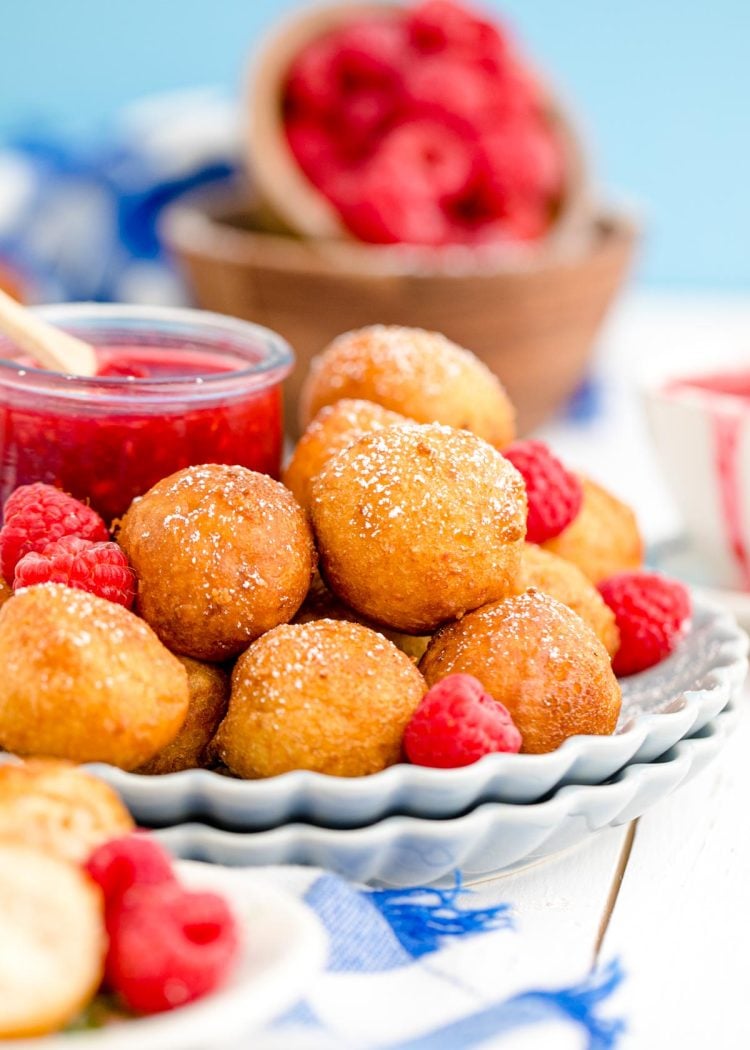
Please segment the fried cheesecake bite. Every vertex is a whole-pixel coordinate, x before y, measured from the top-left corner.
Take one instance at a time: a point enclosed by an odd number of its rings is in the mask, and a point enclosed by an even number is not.
[[[100,891],[80,868],[40,849],[11,842],[0,843],[0,1040],[44,1035],[58,1030],[71,1021],[93,997],[102,979],[107,941]]]
[[[330,458],[365,434],[394,424],[408,422],[406,417],[372,402],[354,399],[343,399],[331,405],[324,406],[310,423],[295,447],[293,454],[282,475],[282,481],[292,492],[302,507],[308,509],[310,504],[312,482]]]
[[[176,738],[146,764],[136,771],[141,774],[158,775],[201,767],[205,764],[206,750],[226,712],[229,698],[229,675],[222,668],[181,656],[180,661],[187,673],[189,693],[189,704],[186,719]]]
[[[621,693],[606,650],[588,626],[572,610],[550,596],[533,590],[486,606],[439,630],[419,665],[429,686],[454,673],[467,673],[478,679],[492,698],[506,706],[523,737],[522,751],[539,754],[552,751],[569,737],[578,734],[611,735],[615,729],[621,705]]]
[[[526,544],[523,553],[520,591],[534,588],[557,599],[578,614],[600,640],[612,658],[619,647],[619,634],[614,614],[604,601],[599,592],[576,565],[534,544]]]
[[[526,524],[526,496],[521,474],[492,447],[470,432],[440,425],[405,424],[367,435],[335,456],[314,481],[311,515],[320,555],[322,575],[330,589],[348,605],[373,622],[406,633],[422,635],[472,609],[515,592]]]
[[[515,433],[515,411],[500,381],[475,355],[438,333],[398,326],[376,325],[341,334],[314,360],[301,392],[301,424],[304,429],[322,407],[344,398],[356,398],[370,401],[422,423],[436,422],[471,431],[501,450],[513,440]]]
[[[415,636],[377,626],[355,612],[329,591],[319,574],[316,572],[307,596],[293,622],[298,623],[308,623],[323,619],[340,620],[361,624],[382,634],[417,663],[425,651],[430,639],[429,635]]]
[[[138,577],[138,611],[172,652],[217,663],[239,653],[260,634],[292,618],[306,595],[316,560],[310,528],[305,513],[288,490],[270,477],[242,467],[214,464],[184,469],[159,482],[146,495],[135,501],[124,517],[117,537]]]
[[[229,769],[243,778],[268,777],[300,768],[338,776],[353,777],[376,772],[400,760],[403,731],[426,690],[423,678],[410,659],[383,636],[360,625],[342,621],[320,620],[305,624],[279,626],[255,641],[239,659],[233,674],[230,707],[212,747]]]
[[[141,766],[174,739],[183,724],[188,708],[187,674],[176,657],[167,650],[146,623],[121,606],[88,593],[58,584],[42,584],[21,591],[0,609],[0,746],[21,756],[44,756],[80,762],[107,762],[128,770]]]
[[[583,501],[580,512],[568,527],[559,535],[546,541],[542,546],[553,553],[573,563],[595,584],[617,573],[637,569],[643,564],[643,543],[634,512],[628,506],[591,479],[583,477]]]
[[[10,763],[0,766],[0,842],[13,841],[37,847],[75,863],[82,863],[96,847],[109,840],[126,834],[133,830],[133,821],[117,794],[107,784],[66,762],[51,760],[31,760],[26,762]]]

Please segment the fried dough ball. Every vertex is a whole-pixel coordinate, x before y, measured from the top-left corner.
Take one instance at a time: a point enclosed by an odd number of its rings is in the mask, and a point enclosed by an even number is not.
[[[619,647],[619,634],[614,614],[606,604],[596,588],[576,565],[534,544],[526,544],[523,553],[521,578],[522,590],[534,588],[557,599],[578,614],[584,622],[588,624],[612,657]]]
[[[142,774],[159,775],[200,767],[205,764],[206,750],[226,712],[229,698],[229,676],[222,668],[180,656],[180,661],[187,671],[189,692],[189,705],[186,719],[175,740],[137,771]]]
[[[138,610],[170,650],[182,655],[218,662],[237,654],[263,632],[294,617],[307,592],[316,560],[307,517],[288,490],[270,477],[239,466],[207,465],[182,470],[156,484],[146,495],[134,502],[124,517],[117,537],[138,576]]]
[[[581,477],[584,495],[581,510],[571,524],[559,535],[545,542],[542,547],[573,563],[595,584],[619,572],[630,571],[641,567],[643,560],[643,543],[635,515],[631,508],[592,480]]]
[[[610,735],[616,727],[621,701],[620,688],[612,670],[608,654],[593,632],[573,611],[550,596],[532,589],[520,595],[485,606],[437,632],[419,666],[430,686],[450,674],[460,672],[476,676],[494,699],[506,705],[523,737],[522,751],[529,753],[551,752],[570,736],[577,734]]]
[[[44,756],[82,762],[107,762],[127,770],[139,767],[173,740],[183,724],[188,708],[187,674],[177,659],[164,647],[147,624],[121,606],[88,593],[56,584],[41,584],[22,591],[0,609],[0,747],[23,756]]]
[[[321,409],[302,435],[282,476],[282,481],[292,492],[302,507],[309,509],[312,482],[329,459],[365,434],[392,425],[409,421],[405,416],[392,412],[373,402],[353,399],[344,399]]]
[[[0,842],[14,841],[37,847],[74,863],[83,863],[96,847],[109,840],[129,833],[134,827],[131,817],[114,790],[100,780],[67,763],[49,760],[33,760],[28,762],[7,764],[0,767]]]
[[[422,423],[437,422],[473,432],[501,450],[513,441],[515,434],[515,411],[498,378],[475,355],[438,333],[408,327],[376,325],[341,334],[313,361],[301,393],[301,424],[304,429],[322,407],[344,398],[359,398],[374,402]]]
[[[12,598],[14,593],[13,590],[1,576],[0,578],[0,607]]]
[[[246,778],[268,777],[300,768],[338,776],[353,777],[376,772],[400,760],[403,731],[426,689],[422,676],[408,657],[378,633],[360,625],[341,621],[321,620],[305,624],[280,626],[256,641],[238,661],[233,674],[229,711],[214,741],[217,754],[234,773]]]
[[[40,849],[3,841],[0,848],[0,1039],[38,1036],[59,1030],[75,1017],[96,993],[102,978],[106,944],[102,901],[98,889],[78,867]]]
[[[411,634],[424,634],[470,610],[515,592],[526,525],[526,492],[520,473],[493,448],[471,433],[436,424],[424,425],[406,424],[367,435],[332,459],[313,483],[312,519],[319,546],[322,574],[331,590],[359,613],[378,624]]]
[[[376,626],[347,606],[329,591],[319,574],[316,572],[307,596],[293,623],[308,623],[323,619],[341,620],[354,623],[359,623],[381,633],[417,663],[424,653],[430,640],[430,635],[414,636]]]

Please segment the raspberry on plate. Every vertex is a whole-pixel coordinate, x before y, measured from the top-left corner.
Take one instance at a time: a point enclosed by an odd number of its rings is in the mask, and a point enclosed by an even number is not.
[[[409,761],[419,765],[443,768],[452,768],[469,765],[489,753],[498,752],[518,753],[522,744],[522,738],[507,709],[485,692],[480,682],[471,675],[458,673],[447,676],[429,689],[409,722],[404,735],[404,748]]]
[[[42,482],[15,489],[4,506],[4,524],[0,532],[0,566],[6,582],[13,584],[16,566],[22,557],[32,551],[41,552],[51,543],[66,536],[74,536],[94,542],[109,541],[109,533],[103,520],[93,509],[54,487]]]
[[[22,557],[16,566],[13,590],[44,583],[59,583],[72,588],[85,591],[128,608],[132,607],[135,595],[135,576],[122,549],[115,542],[94,542],[74,536],[66,536],[47,545],[41,553],[32,551]]]
[[[109,946],[106,969],[109,984],[130,1009],[143,1014],[162,1012],[196,1000],[217,988],[226,977],[238,951],[239,940],[236,922],[226,902],[214,893],[186,891],[175,883],[135,887],[130,891],[108,920]]]
[[[687,588],[679,582],[654,573],[641,571],[620,573],[600,583],[598,588],[606,604],[613,610],[620,635],[620,646],[613,659],[613,669],[618,676],[627,676],[644,670],[660,662],[674,650],[688,623],[691,613],[691,600]]]
[[[135,833],[112,839],[95,849],[84,866],[88,875],[101,889],[107,911],[119,905],[126,893],[135,887],[160,885],[176,882],[172,866],[172,859],[165,849],[154,839],[145,834]]]
[[[573,521],[580,511],[583,499],[583,490],[579,478],[565,468],[544,442],[536,440],[516,441],[503,450],[503,454],[516,468],[524,478],[528,499],[527,542],[541,543],[558,535]]]

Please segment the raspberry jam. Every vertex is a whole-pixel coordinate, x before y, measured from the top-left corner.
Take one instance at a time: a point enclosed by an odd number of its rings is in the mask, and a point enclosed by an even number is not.
[[[79,379],[0,361],[0,499],[2,503],[17,486],[37,481],[54,484],[79,499],[87,500],[108,522],[124,513],[132,501],[165,476],[185,467],[209,462],[237,464],[278,477],[282,447],[281,381],[291,368],[291,351],[279,337],[256,326],[193,311],[152,310],[170,330],[162,323],[149,341],[147,322],[138,326],[137,339],[127,339],[130,317],[148,318],[149,309],[85,306],[44,311],[50,321],[79,310],[83,322],[70,327],[96,345],[101,368],[95,378]],[[126,319],[110,332],[89,332],[85,317],[99,314]],[[229,332],[222,334],[215,329],[225,326]]]

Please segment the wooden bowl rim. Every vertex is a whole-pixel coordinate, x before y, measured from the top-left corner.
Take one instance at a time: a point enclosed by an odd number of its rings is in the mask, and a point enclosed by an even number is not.
[[[280,272],[368,278],[473,278],[525,276],[578,268],[598,257],[617,251],[632,250],[641,233],[641,223],[634,209],[619,204],[603,204],[593,210],[585,236],[554,251],[550,249],[521,251],[473,249],[463,246],[429,249],[406,246],[380,246],[333,238],[304,239],[284,234],[249,229],[231,224],[228,218],[248,213],[248,194],[235,190],[229,193],[225,190],[192,192],[166,208],[159,222],[160,235],[170,251],[180,256],[205,257],[242,267]]]

